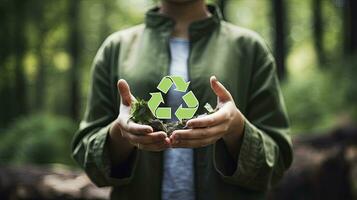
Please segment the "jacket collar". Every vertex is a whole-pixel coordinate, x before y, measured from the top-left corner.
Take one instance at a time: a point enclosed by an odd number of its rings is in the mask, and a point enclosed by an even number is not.
[[[208,18],[202,20],[196,21],[191,23],[189,27],[189,34],[190,40],[194,40],[199,38],[204,35],[210,33],[220,25],[222,18],[221,12],[217,6],[211,5],[207,5],[208,9],[212,15]],[[155,7],[147,11],[145,21],[146,26],[153,29],[157,30],[165,36],[169,36],[171,33],[175,25],[175,21],[173,19],[158,12],[159,7]]]

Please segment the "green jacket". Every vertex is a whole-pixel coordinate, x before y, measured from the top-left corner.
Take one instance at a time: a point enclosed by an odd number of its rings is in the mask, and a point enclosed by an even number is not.
[[[222,20],[219,12],[215,7],[209,6],[213,17],[192,23],[189,28],[190,52],[188,64],[190,87],[201,103],[198,113],[204,113],[203,104],[208,101],[211,105],[216,105],[216,97],[210,88],[209,77],[215,74],[231,93],[237,106],[246,118],[243,138],[237,163],[230,155],[222,139],[211,145],[194,149],[194,159],[196,199],[245,199],[263,199],[268,188],[279,180],[292,162],[292,149],[288,121],[276,73],[275,63],[272,55],[263,41],[256,33],[233,25]],[[99,186],[113,186],[112,199],[160,199],[163,167],[163,152],[151,152],[135,149],[127,162],[119,166],[111,166],[108,153],[107,139],[109,128],[118,115],[120,99],[116,86],[117,81],[120,77],[128,81],[134,96],[149,100],[149,93],[157,90],[156,86],[163,76],[167,75],[170,58],[168,41],[175,22],[169,18],[159,14],[156,8],[147,11],[145,23],[113,34],[106,39],[95,57],[91,73],[91,83],[87,107],[84,118],[78,131],[74,136],[72,149],[73,157],[85,171],[93,182]]]

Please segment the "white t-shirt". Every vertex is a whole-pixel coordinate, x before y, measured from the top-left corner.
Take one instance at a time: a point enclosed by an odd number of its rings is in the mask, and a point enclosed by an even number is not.
[[[194,181],[194,172],[193,149],[189,148],[172,148],[164,151],[164,167],[162,185],[162,200],[195,200]],[[183,77],[188,82],[188,67],[189,45],[189,41],[181,38],[170,38],[170,45],[171,58],[170,67],[170,75],[178,75]],[[171,88],[168,93],[167,100],[168,106],[172,108],[172,119],[178,121],[174,113],[179,106],[183,103],[182,96],[186,93],[179,92]]]

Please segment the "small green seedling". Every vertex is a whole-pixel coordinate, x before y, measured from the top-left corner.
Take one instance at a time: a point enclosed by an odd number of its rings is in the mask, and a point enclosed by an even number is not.
[[[155,131],[163,131],[167,133],[169,138],[172,133],[174,130],[185,129],[187,120],[186,120],[171,122],[167,120],[162,120],[155,117],[150,110],[148,104],[148,102],[142,99],[138,98],[137,99],[136,101],[132,103],[130,120],[135,121],[133,122],[141,124],[150,125],[154,130]],[[207,111],[207,113],[202,114],[204,115],[211,114],[217,111],[219,109],[213,109],[211,105],[207,102],[204,107]],[[201,116],[203,115],[197,115],[192,118],[196,118]]]

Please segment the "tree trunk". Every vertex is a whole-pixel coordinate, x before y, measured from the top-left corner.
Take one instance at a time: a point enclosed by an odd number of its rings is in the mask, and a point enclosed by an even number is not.
[[[43,43],[41,40],[40,43],[38,45],[38,68],[36,82],[36,95],[35,99],[36,99],[35,103],[35,107],[37,111],[42,111],[44,107],[45,102],[46,82],[46,69],[44,58],[42,52]]]
[[[314,30],[313,32],[314,36],[314,45],[318,61],[320,64],[320,66],[322,66],[321,63],[323,63],[325,59],[325,55],[323,43],[323,27],[322,12],[322,8],[321,6],[322,0],[313,0],[312,2],[313,12],[313,16],[312,14],[313,20],[312,18]]]
[[[103,2],[102,4],[103,8],[101,28],[101,39],[103,40],[108,36],[110,29],[109,31],[108,20],[111,9],[110,1],[108,0],[102,0]]]
[[[224,20],[227,20],[226,15],[226,8],[227,0],[217,0],[217,5],[220,9],[222,16]]]
[[[46,68],[45,59],[43,53],[44,43],[43,38],[45,37],[46,29],[44,21],[45,20],[43,14],[44,11],[42,2],[38,2],[36,6],[38,10],[36,10],[36,16],[35,18],[38,23],[37,25],[38,35],[37,51],[38,59],[38,67],[36,81],[35,104],[35,108],[39,111],[43,110],[45,102],[46,82]]]
[[[344,47],[346,54],[351,55],[357,52],[357,2],[354,0],[345,0],[344,7],[344,33],[345,37],[344,43]]]
[[[15,102],[16,114],[19,115],[25,114],[27,111],[27,93],[25,73],[23,63],[26,45],[25,30],[24,28],[26,23],[25,22],[26,18],[25,14],[26,10],[26,1],[16,0],[14,3],[14,8],[16,15],[15,15],[14,44],[14,54],[16,59],[15,64],[15,88],[14,92],[15,96]]]
[[[274,37],[274,49],[277,66],[277,69],[278,75],[280,79],[284,79],[285,75],[285,58],[286,54],[285,37],[285,25],[284,20],[286,21],[287,17],[285,14],[284,0],[273,0],[272,3],[272,11],[274,19],[275,32]]]
[[[0,108],[1,112],[0,117],[0,129],[7,126],[11,119],[13,114],[12,110],[13,104],[12,92],[11,83],[12,77],[10,77],[10,71],[7,65],[7,60],[9,56],[12,52],[11,51],[11,45],[12,45],[11,41],[10,23],[12,20],[9,14],[12,10],[11,6],[12,2],[8,0],[0,4],[0,22],[2,29],[0,32],[0,42],[1,46],[0,51],[0,97],[1,101]]]
[[[71,56],[71,60],[70,77],[69,85],[70,97],[69,101],[70,103],[70,115],[72,119],[77,120],[79,119],[79,102],[80,98],[79,81],[80,75],[79,77],[80,47],[79,49],[80,43],[80,37],[79,22],[80,2],[75,0],[69,0],[69,52]]]

